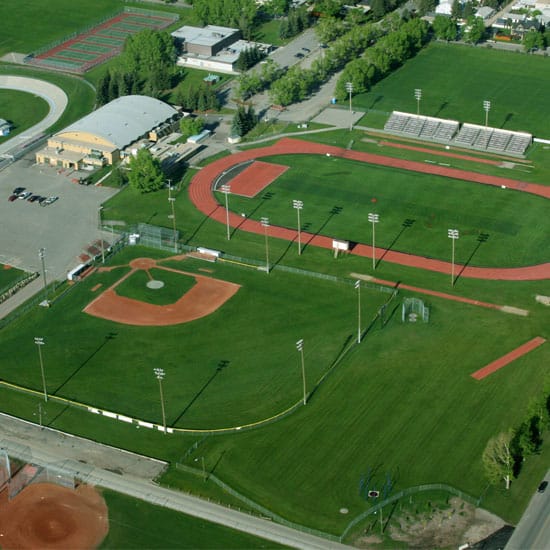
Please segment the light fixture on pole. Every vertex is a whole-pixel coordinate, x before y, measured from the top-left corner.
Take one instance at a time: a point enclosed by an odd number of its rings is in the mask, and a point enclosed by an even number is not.
[[[299,200],[294,200],[292,201],[293,205],[293,208],[296,209],[297,213],[297,217],[298,237],[298,252],[300,256],[301,254],[301,228],[300,215],[300,211],[303,207],[303,201]]]
[[[230,240],[230,230],[229,219],[228,200],[228,196],[229,194],[231,189],[229,184],[225,184],[221,185],[221,190],[225,195],[225,201],[226,217],[227,239],[228,240]]]
[[[360,280],[356,280],[355,285],[355,289],[357,290],[358,302],[358,328],[357,343],[361,343],[361,295],[360,290],[361,286],[361,282]]]
[[[459,237],[459,229],[448,229],[448,236],[452,242],[452,258],[451,265],[452,263],[451,272],[451,283],[453,287],[455,283],[454,270],[455,272],[455,242]]]
[[[414,92],[414,96],[417,102],[417,115],[419,115],[420,109],[420,103],[422,96],[422,90],[420,89],[415,89]]]
[[[296,349],[300,352],[301,356],[302,379],[303,383],[303,403],[305,406],[307,402],[306,395],[306,379],[305,372],[304,351],[303,347],[304,343],[304,341],[305,340],[301,339],[296,342]]]
[[[260,222],[263,228],[264,227],[265,240],[266,258],[266,273],[268,273],[268,275],[270,270],[269,259],[268,234],[269,222],[269,218],[267,217],[262,217],[260,221]]]
[[[33,342],[37,345],[38,349],[40,367],[43,387],[44,399],[46,403],[48,400],[47,390],[46,385],[45,374],[42,355],[41,346],[45,345],[44,339],[41,337],[35,337]]]
[[[169,201],[171,205],[171,216],[173,224],[173,231],[174,249],[176,253],[178,251],[177,244],[177,236],[176,225],[175,208],[174,204],[176,199],[174,198],[176,197],[169,197]]]
[[[489,112],[491,108],[491,102],[487,100],[484,100],[483,103],[483,108],[485,112],[485,126],[487,129],[488,125],[488,118]]]
[[[163,428],[165,436],[167,432],[166,427],[166,421],[164,401],[162,382],[163,378],[164,380],[165,373],[164,369],[160,368],[154,368],[154,373],[159,382],[159,386],[161,405],[162,410]]]
[[[98,211],[98,226],[100,238],[100,245],[101,249],[102,263],[106,263],[105,262],[104,243],[103,238],[101,233],[102,229],[102,216],[101,211],[102,213],[103,206],[99,206]]]
[[[375,224],[379,222],[379,215],[375,213],[369,213],[368,216],[368,221],[371,222],[372,226],[372,260],[373,270],[376,269],[375,234]]]
[[[169,195],[169,201],[171,198],[171,189],[172,191],[171,183],[171,179],[167,179]]]
[[[353,127],[353,118],[352,105],[352,101],[353,83],[351,82],[346,82],[345,87],[349,95],[349,103],[350,123],[350,131],[352,131]]]
[[[47,282],[46,278],[45,257],[45,253],[46,249],[42,247],[42,248],[39,249],[39,258],[40,256],[42,270],[43,284],[46,302],[48,301],[48,297]]]

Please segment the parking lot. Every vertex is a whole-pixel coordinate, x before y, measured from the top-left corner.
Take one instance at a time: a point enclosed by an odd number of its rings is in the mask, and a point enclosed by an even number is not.
[[[41,271],[40,249],[45,248],[46,277],[48,281],[64,278],[69,270],[79,263],[78,256],[86,245],[101,236],[110,243],[110,234],[98,232],[99,206],[117,191],[109,188],[79,185],[72,182],[70,172],[59,172],[54,168],[34,164],[34,156],[30,155],[12,164],[0,172],[0,263],[7,264],[29,271]],[[10,202],[8,198],[16,187],[24,187],[29,191],[42,196],[59,196],[58,200],[47,206],[18,199]]]

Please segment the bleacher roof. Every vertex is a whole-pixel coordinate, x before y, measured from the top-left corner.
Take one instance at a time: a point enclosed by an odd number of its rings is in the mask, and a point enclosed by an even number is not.
[[[65,134],[72,133],[89,133],[97,136],[111,143],[118,149],[122,149],[165,121],[178,114],[177,110],[165,103],[152,97],[136,95],[129,95],[120,97],[91,113],[57,133],[56,137],[61,137]]]

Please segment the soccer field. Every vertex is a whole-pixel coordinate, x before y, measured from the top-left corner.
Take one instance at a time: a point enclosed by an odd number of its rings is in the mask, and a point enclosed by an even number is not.
[[[449,260],[448,228],[457,228],[460,232],[456,261],[461,264],[506,267],[544,263],[547,259],[545,243],[548,230],[546,212],[548,200],[534,195],[459,180],[332,157],[300,154],[265,158],[265,162],[291,167],[253,199],[230,195],[230,209],[258,220],[266,215],[273,225],[295,228],[297,221],[291,200],[300,199],[305,204],[301,213],[302,230],[354,242],[371,243],[372,229],[368,221],[368,212],[380,214],[376,231],[376,246],[444,260]],[[223,193],[218,193],[218,201],[223,204]],[[518,210],[523,213],[520,220],[517,215]]]
[[[491,101],[489,125],[493,127],[529,132],[540,138],[550,138],[550,104],[547,99],[547,91],[550,87],[550,58],[474,47],[433,43],[424,49],[414,58],[373,87],[368,93],[354,97],[353,103],[358,109],[390,112],[394,110],[416,113],[417,105],[414,94],[415,89],[421,89],[420,114],[478,124],[485,124],[484,100]]]

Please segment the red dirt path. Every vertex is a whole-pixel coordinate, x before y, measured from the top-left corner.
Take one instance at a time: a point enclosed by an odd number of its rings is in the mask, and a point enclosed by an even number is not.
[[[279,165],[260,161],[255,161],[242,172],[231,180],[231,194],[234,194],[251,198],[255,196],[289,168],[288,166]]]
[[[83,311],[90,315],[124,324],[139,326],[168,326],[192,321],[208,315],[217,310],[239,290],[240,286],[236,284],[170,268],[159,265],[155,260],[147,258],[137,258],[130,263],[132,270],[121,278],[113,285],[85,307]],[[118,295],[115,290],[116,286],[138,269],[148,270],[154,267],[170,271],[195,278],[196,284],[175,303],[163,306],[143,302]]]
[[[540,346],[547,341],[541,337],[536,337],[498,359],[492,362],[481,369],[473,373],[471,376],[477,380],[480,380],[488,376],[518,358],[526,354]]]
[[[308,154],[329,155],[380,165],[423,173],[427,173],[500,187],[504,185],[510,190],[530,193],[546,198],[550,198],[550,187],[467,171],[389,157],[375,154],[352,151],[333,146],[297,140],[289,138],[283,138],[274,145],[238,153],[222,158],[203,168],[195,175],[189,187],[190,199],[199,211],[221,223],[226,223],[225,210],[215,199],[212,193],[212,184],[222,173],[235,165],[249,160],[276,155],[295,154]],[[541,280],[550,278],[550,263],[514,268],[489,268],[455,265],[455,270],[459,271],[461,277],[496,280]],[[442,273],[451,274],[452,266],[447,262],[395,251],[377,248],[375,252],[378,258],[384,256],[384,261]],[[230,213],[229,218],[230,225],[249,232],[263,234],[263,228],[259,222]],[[327,249],[332,249],[332,238],[308,233],[302,231],[302,242]],[[298,240],[297,231],[272,225],[269,230],[271,236],[291,241]],[[372,257],[372,247],[361,243],[356,245],[351,253],[361,256]]]
[[[106,503],[98,492],[91,486],[81,485],[75,490],[47,483],[38,483],[26,486],[12,501],[3,500],[0,505],[0,542],[2,548],[24,550],[45,550],[49,549],[64,550],[91,549],[97,547],[108,533],[108,511]]]

